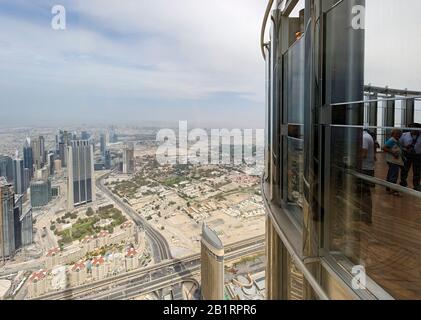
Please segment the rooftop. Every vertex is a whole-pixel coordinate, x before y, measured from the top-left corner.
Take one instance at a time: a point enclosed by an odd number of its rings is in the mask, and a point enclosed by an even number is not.
[[[206,223],[203,223],[202,230],[202,237],[204,240],[215,248],[219,250],[223,250],[224,247],[223,246],[222,242],[219,238],[215,231],[209,228]]]

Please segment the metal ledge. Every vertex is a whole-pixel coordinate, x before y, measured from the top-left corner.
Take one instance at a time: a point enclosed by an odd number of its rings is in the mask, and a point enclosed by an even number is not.
[[[290,255],[292,260],[300,271],[302,272],[306,280],[320,300],[330,300],[327,294],[306,266],[301,253],[302,249],[302,236],[300,237],[302,234],[296,227],[282,209],[278,208],[272,204],[270,202],[266,195],[267,185],[262,177],[262,194],[266,210],[280,239]],[[320,262],[318,258],[314,258],[312,262]],[[277,213],[275,217],[275,212]]]

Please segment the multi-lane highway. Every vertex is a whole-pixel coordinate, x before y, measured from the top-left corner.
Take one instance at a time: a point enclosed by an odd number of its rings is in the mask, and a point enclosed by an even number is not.
[[[72,299],[92,299],[96,300],[119,299],[129,299],[137,296],[155,291],[191,279],[200,273],[200,254],[195,254],[179,260],[175,259],[137,270],[115,277],[106,279],[93,283],[60,292],[51,293],[40,298],[45,300]],[[235,260],[245,256],[255,254],[264,250],[264,237],[261,236],[226,246],[226,254],[225,259],[227,262]]]
[[[96,187],[104,193],[108,197],[112,200],[122,209],[124,209],[124,212],[129,215],[132,220],[136,223],[138,227],[142,228],[145,232],[146,237],[152,249],[152,254],[155,262],[158,263],[165,260],[172,258],[171,252],[168,243],[164,237],[156,230],[142,217],[129,205],[120,198],[111,192],[103,183],[104,179],[108,177],[109,173],[100,177],[96,181]]]

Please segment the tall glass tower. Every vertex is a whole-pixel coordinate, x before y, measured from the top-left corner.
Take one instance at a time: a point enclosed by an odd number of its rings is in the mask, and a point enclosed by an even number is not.
[[[93,148],[89,141],[83,140],[75,140],[70,143],[67,150],[68,158],[67,157],[68,178],[68,207],[71,211],[74,207],[95,201],[94,163],[93,152]]]

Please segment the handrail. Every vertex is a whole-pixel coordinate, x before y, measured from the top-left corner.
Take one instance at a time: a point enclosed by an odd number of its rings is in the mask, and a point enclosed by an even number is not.
[[[264,41],[265,34],[267,22],[269,17],[270,11],[273,5],[274,1],[275,0],[269,0],[265,13],[265,14],[262,26],[261,28],[260,43],[261,50],[264,60],[266,60],[266,54],[264,49],[266,44]]]
[[[330,105],[332,107],[343,106],[361,104],[378,102],[397,101],[416,100],[418,100],[417,101],[421,99],[421,96],[407,96],[403,97],[396,97],[388,98],[372,99],[357,101],[346,102],[334,103]]]

